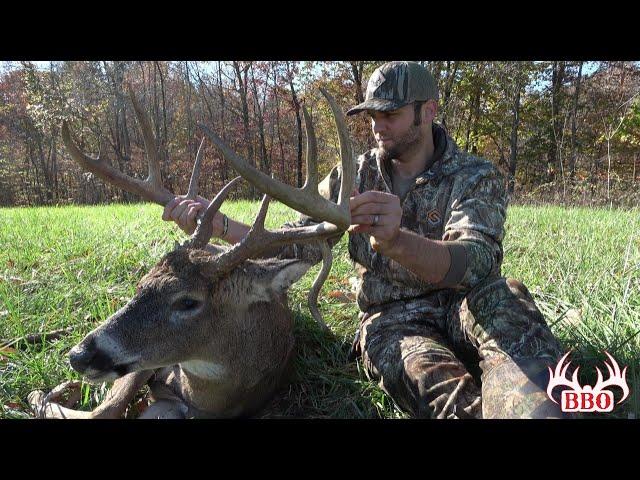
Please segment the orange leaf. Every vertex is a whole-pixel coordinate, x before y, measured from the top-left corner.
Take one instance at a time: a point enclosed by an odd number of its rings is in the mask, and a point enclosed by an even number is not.
[[[345,294],[344,292],[337,290],[335,290],[328,293],[329,297],[334,299],[338,301],[338,303],[349,303],[355,300],[355,296],[352,294]]]

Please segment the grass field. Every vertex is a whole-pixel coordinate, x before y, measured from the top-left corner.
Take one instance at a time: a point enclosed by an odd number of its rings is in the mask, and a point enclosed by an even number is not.
[[[73,333],[59,340],[32,345],[20,344],[0,351],[0,418],[22,418],[30,415],[25,396],[34,389],[49,390],[65,380],[79,378],[69,365],[65,353],[84,336],[132,297],[137,281],[177,242],[186,238],[176,226],[161,221],[161,207],[145,204],[96,207],[71,207],[0,209],[0,339],[13,339],[32,333],[74,327]],[[508,217],[503,274],[523,281],[529,288],[555,334],[573,351],[572,360],[581,366],[582,381],[595,383],[595,365],[603,369],[604,349],[611,353],[621,365],[628,365],[627,379],[631,389],[630,398],[610,415],[623,418],[637,417],[640,412],[640,360],[640,211],[601,210],[511,206]],[[306,305],[306,294],[319,267],[315,267],[291,289],[289,299],[296,317],[298,348],[295,379],[279,396],[276,407],[284,416],[338,418],[392,418],[405,417],[376,384],[367,379],[360,363],[347,361],[358,313],[348,279],[355,274],[348,258],[346,237],[334,248],[335,264],[320,296],[320,309],[334,334],[324,334],[314,323]],[[257,202],[226,202],[222,210],[236,219],[249,223],[257,211]],[[266,225],[274,229],[297,214],[276,202],[271,205]],[[105,394],[106,386],[83,385],[82,409],[94,407]]]

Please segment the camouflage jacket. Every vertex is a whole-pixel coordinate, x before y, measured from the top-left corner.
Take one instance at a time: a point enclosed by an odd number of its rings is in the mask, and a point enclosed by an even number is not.
[[[351,234],[349,240],[349,252],[361,279],[357,297],[358,305],[363,312],[399,301],[443,306],[451,301],[456,294],[467,291],[489,275],[499,275],[503,256],[502,244],[507,203],[503,177],[489,161],[462,151],[440,126],[434,125],[433,129],[435,146],[434,161],[429,169],[418,176],[402,202],[403,214],[400,227],[432,239],[446,241],[452,255],[452,267],[442,283],[431,284],[422,280],[397,262],[374,251],[371,247],[368,234]],[[377,157],[377,149],[373,149],[357,158],[356,187],[360,193],[371,190],[393,193],[390,169]],[[339,190],[341,168],[337,165],[319,185],[319,192],[336,203]],[[280,258],[306,258],[314,262],[321,261],[317,248],[310,245],[293,245],[280,252]],[[302,217],[298,221],[286,226],[301,226],[313,223],[308,217]]]

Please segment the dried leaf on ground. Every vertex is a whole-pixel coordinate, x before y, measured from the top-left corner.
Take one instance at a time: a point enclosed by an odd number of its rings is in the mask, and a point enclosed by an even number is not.
[[[338,303],[350,303],[354,301],[355,300],[355,296],[351,293],[346,293],[339,290],[333,290],[328,293],[328,296],[333,299],[338,301]]]
[[[14,348],[10,347],[4,347],[0,348],[0,363],[5,362],[9,359],[11,354],[14,354],[18,351]]]
[[[562,321],[567,326],[572,326],[574,327],[580,325],[582,322],[582,312],[578,309],[570,309],[566,311]]]

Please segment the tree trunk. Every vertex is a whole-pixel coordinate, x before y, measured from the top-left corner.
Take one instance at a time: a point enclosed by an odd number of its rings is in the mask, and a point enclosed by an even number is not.
[[[220,102],[220,114],[221,136],[224,142],[226,142],[226,129],[225,116],[226,104],[223,85],[222,78],[222,66],[221,62],[218,62],[218,86]],[[228,178],[228,165],[227,161],[223,157],[222,179],[223,185],[226,185]]]
[[[53,197],[52,192],[53,188],[50,171],[49,171],[46,160],[43,145],[43,140],[42,136],[38,130],[33,125],[32,130],[35,137],[37,149],[37,155],[38,161],[42,174],[44,181],[45,200],[47,205],[51,204],[52,199]]]
[[[285,157],[283,140],[281,133],[280,103],[280,97],[278,94],[278,74],[277,67],[278,66],[274,65],[274,93],[276,113],[275,119],[276,123],[276,127],[281,163],[281,169],[280,178],[286,183],[288,183],[287,178],[285,166],[286,161]]]
[[[555,176],[554,173],[556,165],[558,161],[558,143],[557,139],[560,127],[562,103],[561,92],[564,79],[565,67],[565,62],[553,62],[552,71],[552,110],[550,144],[548,155],[548,168],[547,166],[548,181],[553,181]]]
[[[459,66],[459,62],[454,61],[452,66],[451,62],[447,61],[445,87],[444,92],[444,96],[441,103],[442,105],[442,125],[447,129],[446,121],[447,113],[447,108],[449,104],[450,99],[453,87],[453,82],[457,73]]]
[[[517,162],[518,132],[520,117],[520,101],[522,85],[521,72],[517,72],[516,86],[514,99],[512,107],[513,117],[510,144],[509,178],[508,185],[508,192],[510,195],[514,193]]]
[[[364,61],[350,61],[351,70],[353,77],[355,93],[355,99],[357,104],[364,102],[364,97],[362,91],[362,74],[364,65]]]
[[[248,162],[255,167],[254,156],[253,143],[250,137],[249,122],[249,114],[247,96],[247,73],[250,66],[250,63],[243,66],[242,69],[238,62],[234,61],[233,66],[236,75],[237,85],[237,90],[240,96],[243,127],[244,140],[247,150]],[[250,195],[252,198],[256,198],[256,191],[254,186],[250,184]]]
[[[293,73],[290,67],[290,63],[286,62],[290,90],[295,110],[296,117],[297,137],[297,160],[296,164],[297,172],[297,184],[298,188],[303,187],[302,170],[302,130],[301,123],[300,104],[293,83]]]
[[[123,62],[112,62],[111,68],[107,62],[103,62],[104,69],[111,81],[113,97],[115,98],[115,103],[114,107],[115,113],[114,117],[115,127],[112,131],[108,121],[111,132],[113,150],[117,158],[119,170],[130,176],[132,169],[130,163],[131,158],[130,143],[126,120],[126,109],[125,94],[123,89],[125,66]],[[122,195],[125,201],[130,201],[136,197],[128,192],[123,190]]]
[[[185,105],[187,117],[187,143],[191,146],[190,153],[190,159],[195,159],[199,144],[192,143],[192,131],[194,130],[194,126],[192,108],[192,102],[191,87],[189,65],[186,60],[184,63],[184,77],[183,81],[185,101],[186,105]]]
[[[469,112],[465,145],[464,149],[473,153],[476,153],[477,149],[476,140],[476,136],[477,124],[479,116],[481,96],[481,90],[478,86],[474,91]]]
[[[576,124],[577,120],[577,112],[578,108],[583,62],[580,61],[576,82],[573,101],[572,124],[571,131],[572,129],[571,146],[571,155],[570,176],[573,180],[575,173],[577,155],[576,150],[577,140],[576,136],[577,132],[577,128]]]
[[[57,140],[56,132],[54,131],[51,138],[51,143],[50,154],[51,162],[50,162],[53,179],[53,198],[56,199],[60,198],[58,179],[58,171],[57,150],[56,146]]]
[[[167,187],[170,191],[174,190],[171,176],[169,175],[168,154],[167,148],[168,144],[168,133],[166,111],[166,99],[164,77],[159,62],[154,62],[160,79],[162,103],[162,114],[164,135],[159,138],[159,144],[158,149],[161,160],[161,165],[164,165],[163,178],[166,178]]]
[[[252,86],[254,101],[254,110],[255,108],[258,127],[260,152],[261,157],[260,166],[261,171],[267,175],[271,175],[271,163],[267,153],[265,137],[263,112],[263,108],[260,104],[255,77],[254,69],[252,64],[251,70]]]
[[[441,61],[435,61],[433,62],[429,62],[431,63],[430,68],[431,73],[433,76],[435,80],[437,85],[439,85],[440,84],[442,67],[443,62]]]

